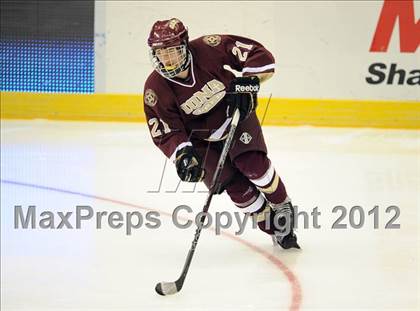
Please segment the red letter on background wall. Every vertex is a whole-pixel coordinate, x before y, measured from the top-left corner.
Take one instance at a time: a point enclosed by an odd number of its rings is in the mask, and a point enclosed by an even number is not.
[[[414,8],[414,0],[384,0],[384,2],[373,39],[370,48],[370,52],[386,52],[391,38],[392,32],[396,23],[397,17],[399,22],[400,46],[400,52],[414,53],[420,44],[420,18],[416,23],[415,19]]]

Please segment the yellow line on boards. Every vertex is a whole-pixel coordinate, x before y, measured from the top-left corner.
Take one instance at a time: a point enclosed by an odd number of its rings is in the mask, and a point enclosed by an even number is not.
[[[257,113],[263,125],[287,126],[292,125],[305,125],[339,127],[363,127],[420,129],[420,101],[383,101],[361,100],[315,99],[302,99],[272,98],[268,104],[268,98],[260,98]],[[64,120],[101,121],[114,121],[145,122],[142,99],[142,95],[110,94],[67,94],[45,93],[0,92],[1,100],[1,119],[41,119]]]

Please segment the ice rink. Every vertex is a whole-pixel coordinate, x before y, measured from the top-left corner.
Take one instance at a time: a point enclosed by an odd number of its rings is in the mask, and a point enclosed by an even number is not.
[[[196,227],[179,229],[172,222],[171,213],[177,206],[188,205],[197,213],[201,211],[206,195],[204,185],[178,184],[175,169],[152,143],[145,124],[115,123],[36,121],[1,121],[1,310],[243,310],[420,310],[420,236],[420,131],[405,130],[351,129],[300,127],[264,127],[270,157],[283,180],[294,205],[310,214],[316,207],[320,214],[316,225],[310,217],[305,229],[303,218],[299,218],[298,236],[302,251],[286,251],[274,248],[270,238],[248,224],[244,234],[234,235],[239,229],[236,221],[220,235],[209,229],[203,231],[183,290],[175,296],[159,297],[153,289],[158,281],[175,281],[180,273]],[[143,224],[128,236],[124,218],[120,229],[112,229],[107,218],[112,211],[115,215],[136,212],[143,216]],[[15,213],[20,205],[25,217],[29,206],[35,206],[34,229],[24,229]],[[237,211],[224,194],[215,198],[209,210],[213,213],[224,211]],[[76,229],[76,206],[91,207],[95,215]],[[347,229],[331,229],[341,213],[333,213],[333,208],[338,205],[346,207],[347,213],[340,223],[347,225]],[[147,228],[146,214],[151,211],[159,212],[160,228]],[[57,212],[74,212],[68,219],[72,228],[57,228],[61,220]],[[41,229],[40,225],[47,226],[46,210],[54,215],[54,229]],[[195,214],[182,211],[181,217],[193,218]],[[360,214],[364,215],[364,224],[360,225]]]

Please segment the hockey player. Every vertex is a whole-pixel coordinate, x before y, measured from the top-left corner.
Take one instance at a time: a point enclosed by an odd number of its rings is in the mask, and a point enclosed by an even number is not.
[[[169,20],[158,21],[153,25],[148,40],[151,61],[155,70],[149,76],[144,87],[144,108],[149,129],[154,143],[170,159],[174,162],[181,181],[194,182],[204,181],[207,187],[211,186],[212,176],[218,161],[234,110],[239,109],[241,118],[234,137],[234,141],[222,171],[220,192],[226,191],[235,205],[245,213],[255,215],[260,229],[272,236],[274,241],[284,248],[299,248],[296,236],[293,231],[294,221],[293,207],[288,197],[283,183],[267,156],[267,150],[260,124],[255,113],[260,82],[267,80],[273,75],[275,66],[272,54],[256,41],[243,37],[231,35],[208,35],[189,41],[187,29],[180,20],[173,18]],[[225,64],[242,73],[242,77],[236,78],[232,72],[224,69]]]

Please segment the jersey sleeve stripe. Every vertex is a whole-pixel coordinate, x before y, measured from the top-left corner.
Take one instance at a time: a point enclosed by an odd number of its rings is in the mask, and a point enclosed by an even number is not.
[[[242,71],[242,73],[248,72],[251,73],[258,73],[263,72],[272,69],[276,68],[274,62],[273,64],[269,64],[264,66],[258,67],[244,67]]]

